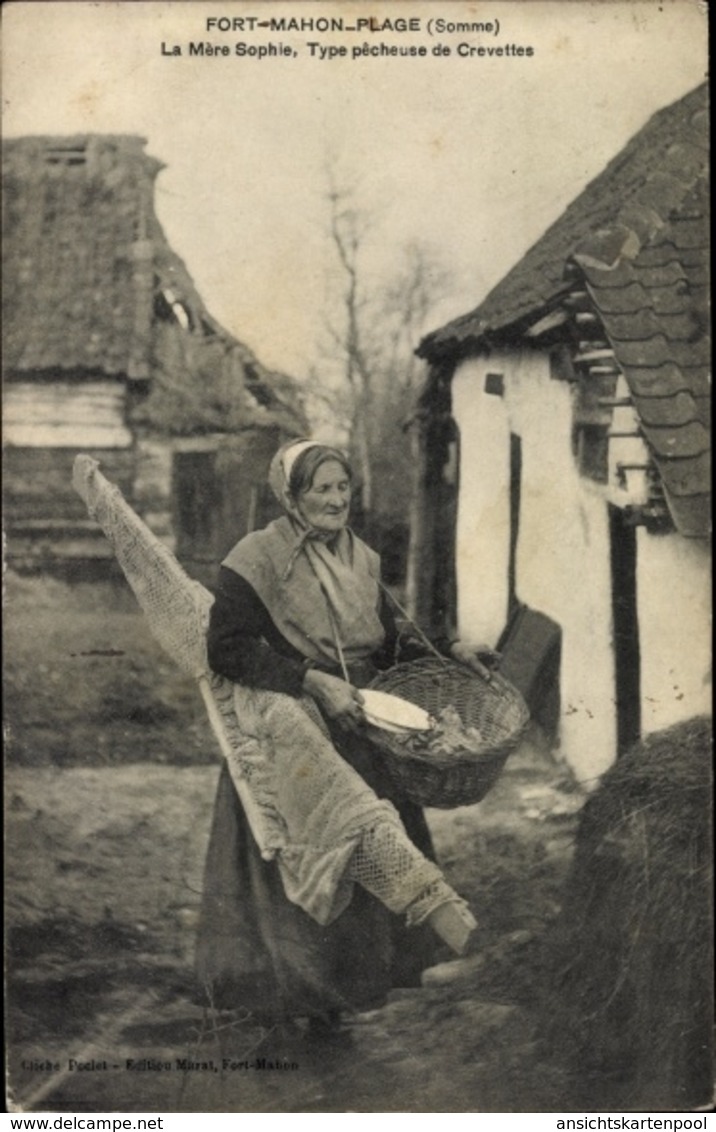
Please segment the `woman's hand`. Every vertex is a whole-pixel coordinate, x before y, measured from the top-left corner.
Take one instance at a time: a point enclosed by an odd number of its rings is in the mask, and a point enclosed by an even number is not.
[[[500,654],[486,645],[473,646],[459,640],[451,644],[450,651],[451,656],[460,663],[471,669],[488,682],[491,680],[491,672],[499,667],[501,658]]]
[[[364,722],[362,694],[358,689],[341,679],[316,669],[309,668],[304,678],[303,689],[317,700],[329,717],[350,728],[360,727]]]

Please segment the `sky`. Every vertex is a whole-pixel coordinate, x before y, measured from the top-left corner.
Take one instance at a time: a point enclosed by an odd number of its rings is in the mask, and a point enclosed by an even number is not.
[[[338,315],[341,284],[328,231],[329,169],[368,218],[360,270],[369,289],[388,278],[410,241],[429,247],[442,261],[450,277],[428,330],[473,308],[653,113],[703,82],[707,65],[707,8],[695,0],[505,0],[498,3],[394,0],[388,2],[200,0],[191,3],[12,1],[3,6],[3,135],[102,133],[139,134],[147,139],[146,151],[166,164],[156,183],[156,209],[173,249],[182,256],[212,316],[254,350],[263,364],[301,378],[325,360],[325,323]],[[343,19],[341,31],[259,28],[258,21]],[[426,56],[352,56],[363,46],[426,48]],[[228,54],[189,55],[189,43],[228,47]],[[271,44],[285,55],[236,54],[238,43],[251,52]],[[207,20],[244,21],[244,28],[208,29]],[[400,19],[416,21],[404,32],[395,26]],[[369,17],[375,26],[350,30]]]

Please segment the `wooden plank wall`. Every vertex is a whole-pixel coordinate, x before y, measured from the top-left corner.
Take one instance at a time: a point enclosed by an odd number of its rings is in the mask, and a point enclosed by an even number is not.
[[[9,568],[19,571],[38,571],[57,572],[69,578],[88,577],[87,566],[104,564],[111,572],[114,555],[98,524],[89,518],[85,505],[71,486],[72,463],[79,450],[66,448],[52,449],[7,447],[4,458],[4,501],[6,542],[6,561]],[[134,475],[135,449],[92,450],[89,454],[100,461],[104,473],[130,497]]]
[[[40,382],[10,381],[5,387],[3,401],[3,432],[6,444],[24,448],[70,448],[82,451],[131,447],[133,438],[125,423],[125,384],[119,381],[68,382],[64,381]]]
[[[10,526],[26,520],[73,520],[87,517],[85,505],[73,489],[71,480],[74,458],[85,448],[19,448],[8,446],[4,456],[4,494],[6,518]],[[91,449],[88,454],[99,460],[104,474],[130,497],[135,473],[135,451],[131,449]]]

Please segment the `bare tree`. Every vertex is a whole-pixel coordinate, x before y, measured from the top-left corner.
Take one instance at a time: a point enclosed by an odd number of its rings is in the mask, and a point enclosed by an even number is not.
[[[387,334],[383,354],[384,367],[405,387],[414,390],[423,373],[423,367],[413,350],[426,330],[430,314],[437,302],[449,288],[451,281],[450,275],[433,251],[422,244],[414,241],[402,249],[402,254],[393,275],[383,289],[381,301]]]
[[[350,395],[350,447],[360,475],[362,507],[369,532],[380,542],[383,527],[389,530],[405,520],[413,485],[413,463],[404,425],[411,412],[424,367],[413,351],[427,327],[431,311],[447,291],[450,277],[433,251],[416,242],[396,249],[394,269],[381,281],[373,280],[366,260],[377,219],[355,205],[355,190],[337,187],[332,179],[327,196],[329,208],[329,230],[341,282],[340,313],[325,325],[332,355],[341,357],[345,383]]]
[[[369,301],[364,289],[364,282],[361,272],[361,256],[367,229],[367,218],[351,204],[351,192],[340,189],[332,182],[328,195],[330,210],[330,235],[336,251],[344,282],[342,301],[343,326],[338,330],[330,324],[328,328],[334,342],[343,355],[346,379],[352,394],[353,423],[351,440],[358,459],[362,484],[362,502],[366,511],[370,511],[372,504],[372,475],[368,422],[368,413],[373,372],[363,316]]]

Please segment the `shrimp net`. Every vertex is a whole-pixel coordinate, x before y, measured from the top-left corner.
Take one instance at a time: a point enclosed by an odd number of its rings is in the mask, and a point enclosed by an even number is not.
[[[348,905],[355,882],[370,892],[394,913],[405,913],[409,925],[421,923],[440,906],[451,903],[469,931],[475,923],[466,904],[447,883],[437,865],[427,859],[410,840],[392,803],[379,799],[358,774],[335,751],[315,702],[233,684],[208,668],[206,634],[213,597],[205,587],[188,577],[173,555],[127,504],[118,488],[105,479],[94,459],[80,454],[74,463],[73,484],[92,516],[102,528],[158,642],[184,672],[197,679],[214,732],[262,857],[277,860],[286,896],[320,923],[329,923]]]

